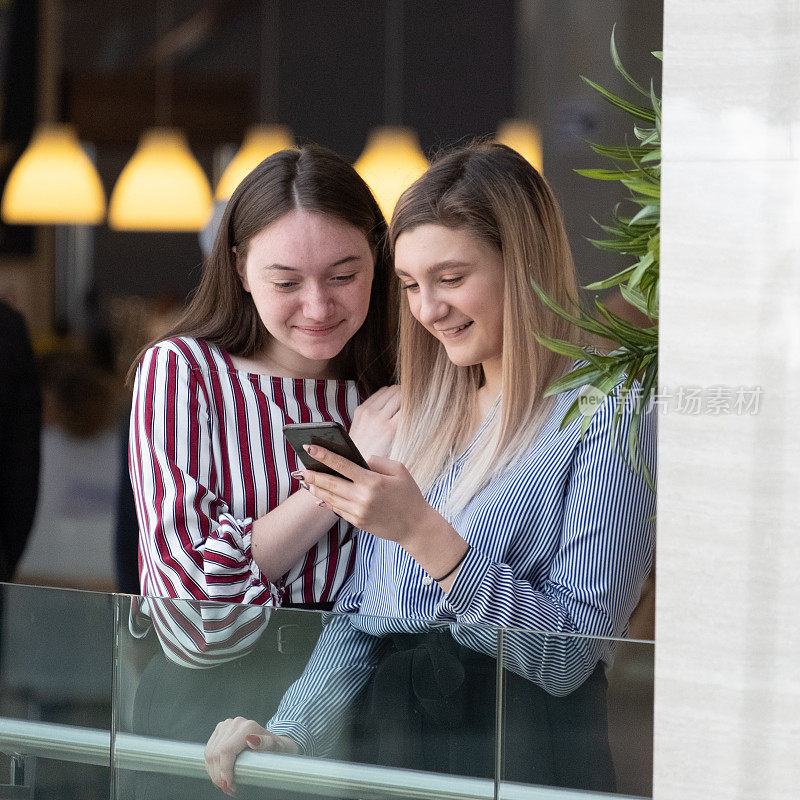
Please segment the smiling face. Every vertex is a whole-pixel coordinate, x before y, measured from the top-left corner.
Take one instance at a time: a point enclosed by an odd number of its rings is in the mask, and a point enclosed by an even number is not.
[[[264,351],[257,356],[271,369],[294,377],[322,377],[331,375],[331,362],[363,324],[368,311],[374,268],[374,260],[367,239],[357,228],[328,215],[295,209],[268,226],[250,240],[244,260],[237,254],[237,269],[244,289],[251,294],[258,314],[270,336]]]
[[[395,243],[395,267],[413,315],[427,330],[443,344],[450,360],[460,366],[483,364],[487,382],[500,378],[503,340],[504,273],[502,254],[497,248],[462,229],[453,229],[435,224],[424,224],[400,234]]]

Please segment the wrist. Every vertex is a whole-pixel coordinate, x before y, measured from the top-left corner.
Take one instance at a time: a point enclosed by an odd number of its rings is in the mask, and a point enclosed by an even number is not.
[[[410,529],[408,540],[400,544],[430,576],[443,576],[451,570],[456,561],[462,560],[468,545],[449,523],[434,509],[427,503],[425,513],[420,515]]]
[[[440,521],[444,521],[440,514],[433,509],[427,502],[423,501],[423,505],[418,509],[417,513],[411,515],[405,519],[405,534],[402,541],[397,542],[419,562],[419,556],[422,556],[429,541]]]

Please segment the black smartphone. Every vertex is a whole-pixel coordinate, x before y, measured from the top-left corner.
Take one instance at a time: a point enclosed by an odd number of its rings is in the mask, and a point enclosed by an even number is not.
[[[303,445],[319,445],[351,461],[364,469],[370,468],[342,425],[337,422],[319,422],[315,423],[291,423],[283,426],[283,431],[287,440],[306,469],[342,476],[337,472],[326,465],[313,458],[303,449]]]

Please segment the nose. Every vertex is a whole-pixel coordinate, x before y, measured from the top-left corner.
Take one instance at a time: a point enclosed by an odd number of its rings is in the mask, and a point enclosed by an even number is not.
[[[330,315],[333,307],[333,296],[325,287],[312,285],[308,287],[303,296],[303,313],[306,319],[316,321],[326,321]]]
[[[417,303],[411,302],[410,307],[413,315],[424,325],[430,326],[448,314],[449,306],[441,298],[435,290],[427,290],[421,287],[419,293],[416,298]]]

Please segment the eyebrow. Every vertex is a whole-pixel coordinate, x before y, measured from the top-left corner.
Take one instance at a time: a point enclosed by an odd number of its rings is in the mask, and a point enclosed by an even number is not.
[[[455,269],[472,266],[469,262],[466,262],[454,260],[447,260],[430,266],[425,269],[427,274],[437,274],[451,269]],[[412,277],[402,270],[395,268],[395,271],[398,276]]]
[[[361,257],[354,255],[348,255],[330,264],[326,269],[331,269],[342,266],[354,261],[360,261]],[[266,265],[261,269],[266,270],[292,272],[296,272],[300,270],[295,267],[275,263],[273,264]]]

